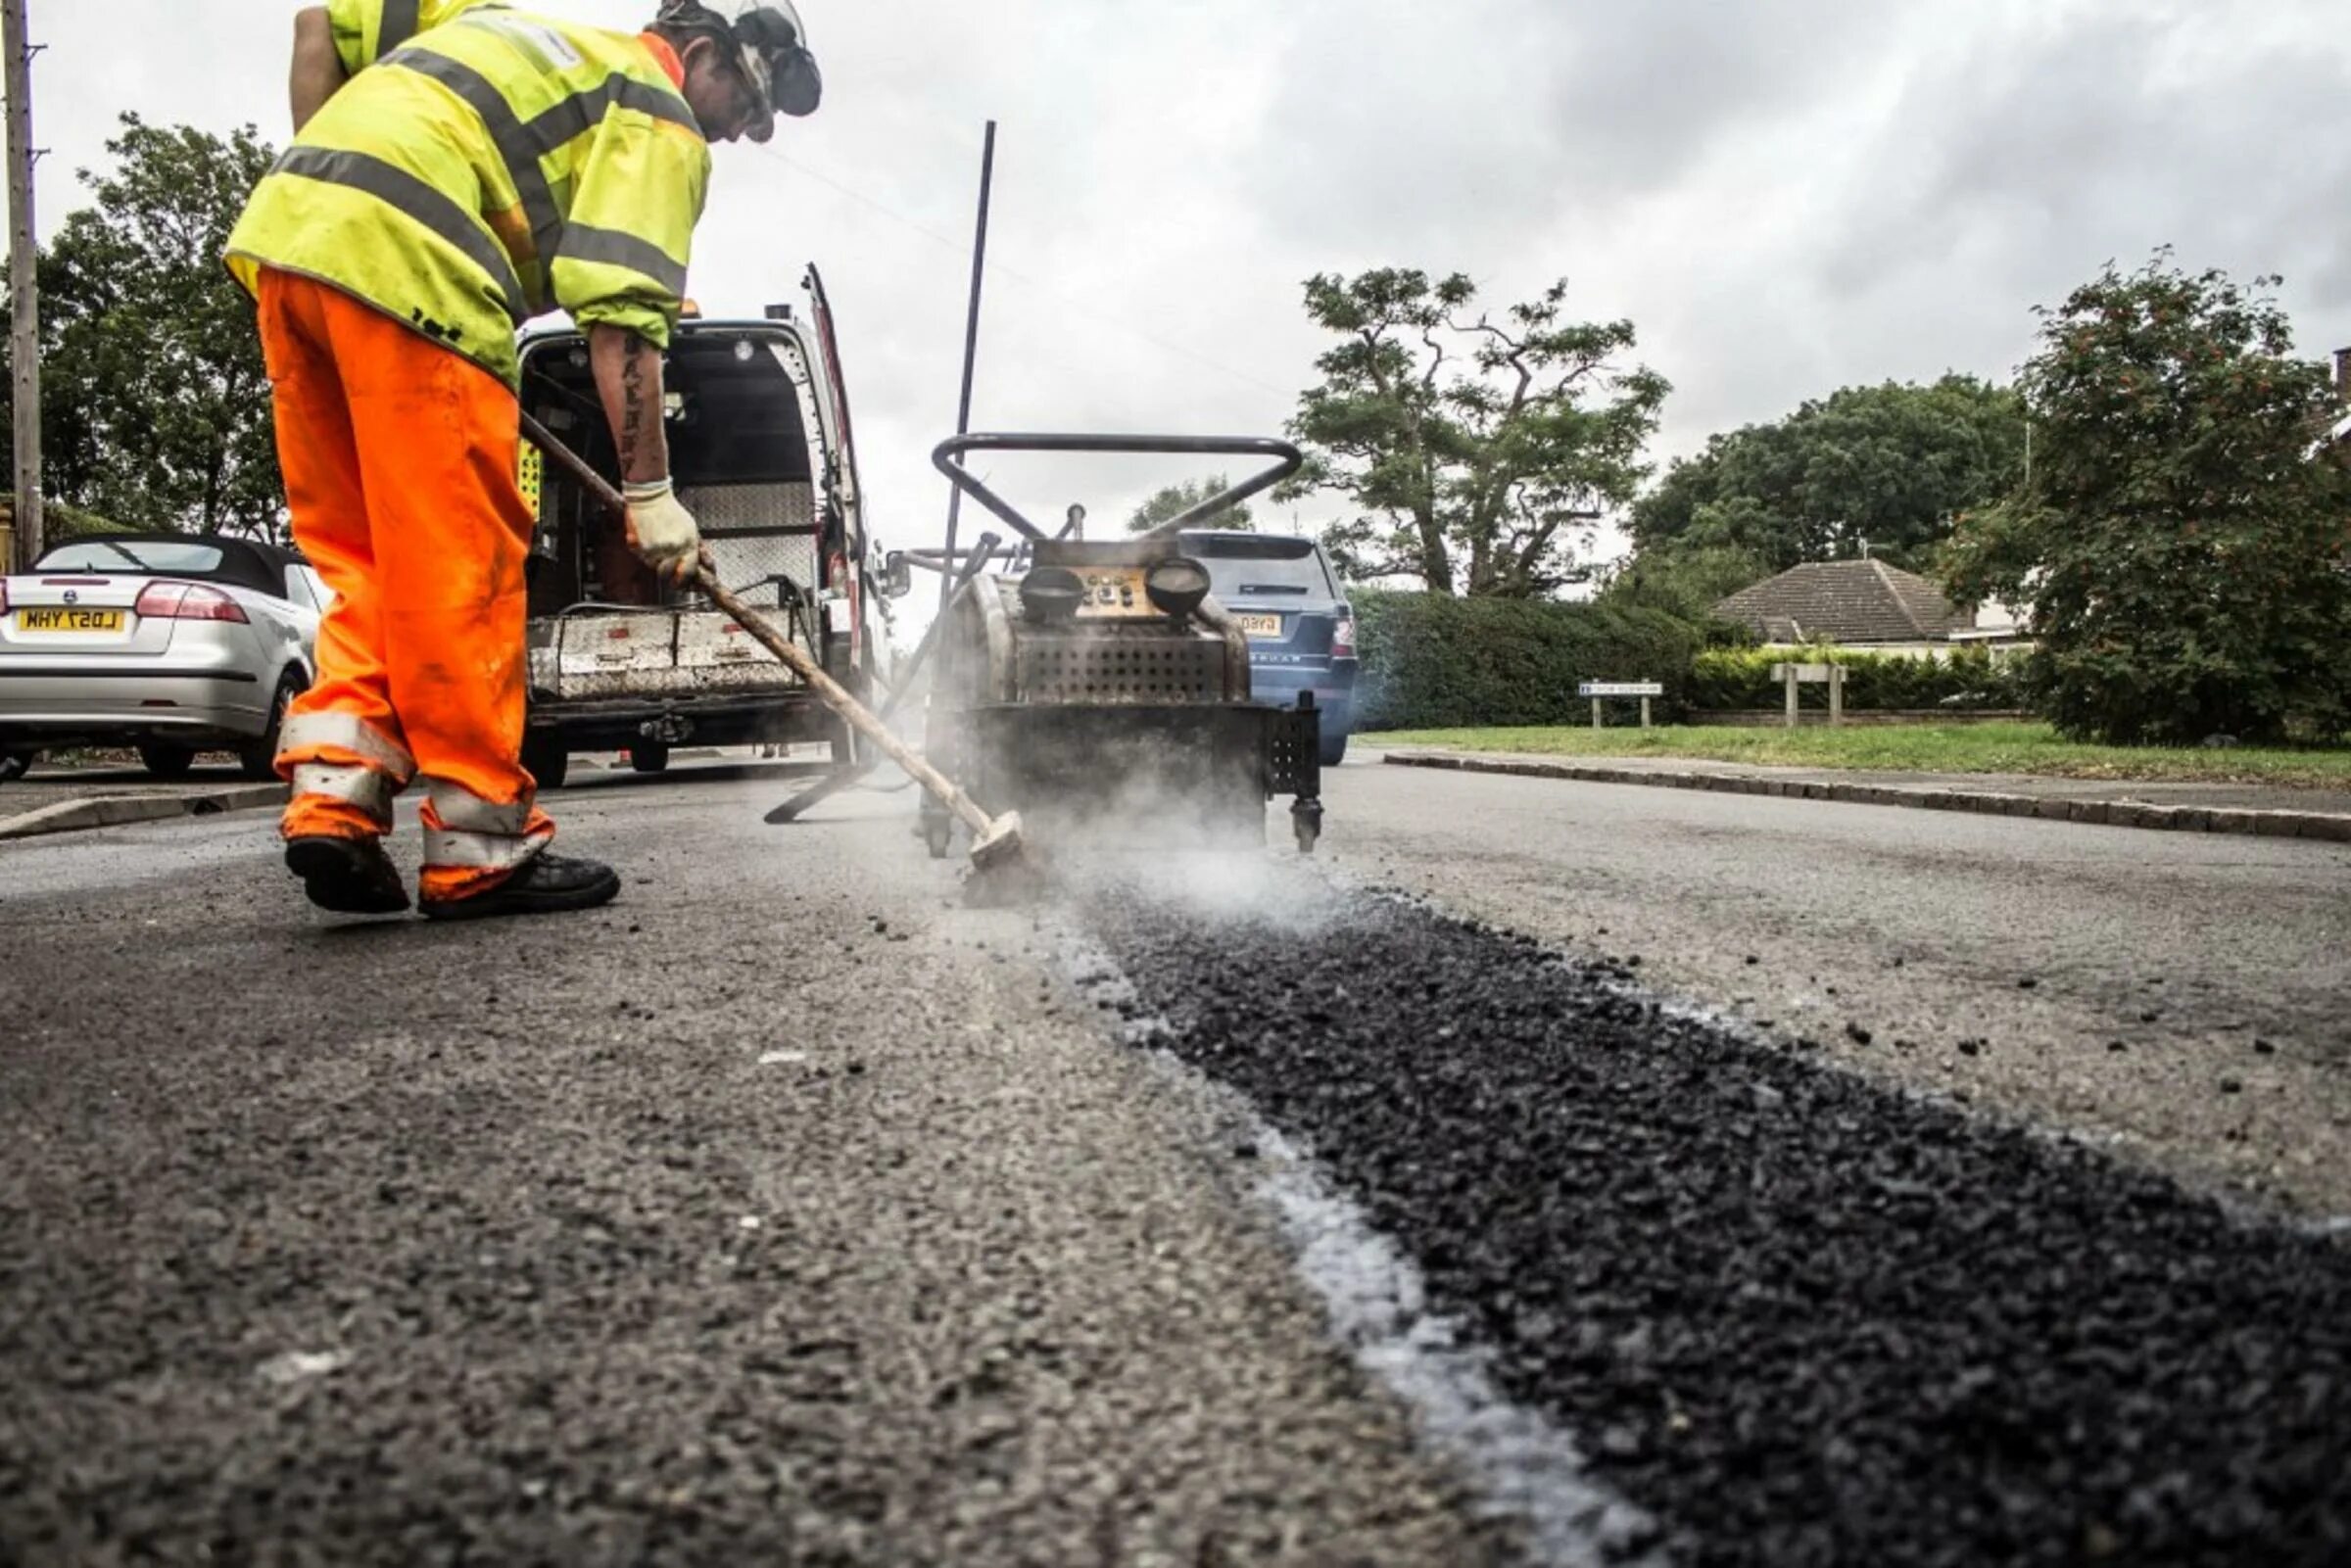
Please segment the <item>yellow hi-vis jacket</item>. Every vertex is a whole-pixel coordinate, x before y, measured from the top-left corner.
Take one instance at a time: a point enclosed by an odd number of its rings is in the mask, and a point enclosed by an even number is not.
[[[500,4],[503,0],[330,0],[327,7],[333,40],[347,76],[353,76],[423,32],[447,23],[481,4]]]
[[[666,348],[683,303],[692,233],[707,196],[710,151],[687,103],[640,37],[485,5],[422,35],[357,74],[319,112],[258,187],[227,245],[227,265],[252,290],[263,266],[312,277],[356,297],[517,384],[513,329],[530,316],[560,307],[584,327],[610,323]]]

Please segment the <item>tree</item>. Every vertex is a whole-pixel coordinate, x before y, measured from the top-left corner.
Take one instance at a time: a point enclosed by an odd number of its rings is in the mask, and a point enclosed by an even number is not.
[[[1307,468],[1277,494],[1286,499],[1325,490],[1347,498],[1361,512],[1323,535],[1342,571],[1356,580],[1408,577],[1440,594],[1538,598],[1580,576],[1575,557],[1603,508],[1628,503],[1647,472],[1640,459],[1670,387],[1660,376],[1616,362],[1636,345],[1631,322],[1564,323],[1565,281],[1495,318],[1474,310],[1476,287],[1459,273],[1434,283],[1423,271],[1386,268],[1346,279],[1319,274],[1304,286],[1310,317],[1343,340],[1317,360],[1324,382],[1304,394],[1290,430],[1309,452]]]
[[[1198,482],[1183,482],[1163,487],[1140,505],[1128,520],[1128,529],[1130,534],[1145,534],[1180,516],[1183,512],[1229,488],[1228,477],[1219,474]],[[1251,507],[1245,502],[1208,519],[1200,526],[1222,530],[1250,531],[1255,528]]]
[[[278,535],[283,513],[271,420],[270,391],[250,301],[221,264],[226,241],[248,196],[276,156],[250,126],[225,139],[191,127],[155,127],[125,114],[120,134],[106,144],[115,164],[106,173],[80,172],[96,203],[71,214],[41,258],[44,427],[49,487],[60,499],[136,528]]]
[[[1964,520],[1948,555],[1949,578],[1960,596],[2029,604],[2038,649],[2028,677],[2045,710],[2063,733],[2122,742],[2194,742],[2219,733],[2248,739],[2337,736],[2351,720],[2351,475],[2338,460],[2313,456],[2313,440],[2340,410],[2324,366],[2292,356],[2289,322],[2271,295],[2271,276],[2242,288],[2218,270],[2186,275],[2161,251],[2145,268],[2125,276],[2112,266],[2042,316],[2039,346],[2021,382],[2036,423],[2032,472],[2009,499]]]
[[[1688,621],[1709,620],[1713,606],[1731,594],[1774,575],[1757,553],[1737,546],[1696,546],[1637,552],[1610,574],[1598,596],[1602,602],[1624,608],[1642,607],[1664,610]]]
[[[1628,524],[1637,554],[1648,558],[1685,550],[1735,550],[1756,558],[1765,577],[1802,562],[1851,558],[1864,552],[1913,570],[1926,567],[1958,513],[2006,496],[2021,479],[2025,442],[2024,406],[2016,393],[1967,376],[1949,375],[1930,385],[1900,384],[1845,388],[1777,421],[1712,437],[1701,455],[1676,461],[1660,484],[1634,507]]]

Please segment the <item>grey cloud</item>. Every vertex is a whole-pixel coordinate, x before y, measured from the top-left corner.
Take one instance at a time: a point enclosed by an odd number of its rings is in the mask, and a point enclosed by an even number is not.
[[[1318,0],[1293,13],[1256,190],[1289,236],[1346,248],[1495,244],[1569,214],[1602,220],[1611,204],[1687,176],[1726,138],[1783,107],[1803,105],[1888,28],[1893,8],[1835,0],[1760,0],[1735,6],[1677,0],[1629,5],[1545,0],[1470,0],[1441,9],[1398,0]]]
[[[2176,244],[2183,265],[2222,264],[2239,275],[2282,270],[2304,306],[2338,310],[2351,304],[2351,262],[2340,215],[2351,207],[2351,70],[2339,54],[2303,43],[2196,28],[2214,15],[2157,9],[2079,16],[2043,41],[1994,35],[1919,76],[1882,143],[1882,154],[1847,210],[1851,243],[1822,270],[1834,295],[1902,287],[1913,273],[1963,247],[1975,254],[1985,286],[2026,291],[2048,304],[2110,258],[2132,266],[2161,244]]]
[[[980,121],[1003,120],[1004,152],[979,404],[983,425],[1264,432],[1279,428],[1322,345],[1299,308],[1303,276],[1386,263],[1469,270],[1499,303],[1569,273],[1574,311],[1636,321],[1645,358],[1675,380],[1659,457],[1847,383],[1962,370],[2003,375],[2031,349],[2030,306],[2168,238],[2188,263],[2287,273],[2286,302],[2313,350],[2351,341],[2351,135],[2340,0],[801,0],[830,81],[824,114],[787,126],[773,149],[723,148],[693,286],[714,312],[790,298],[803,259],[821,261],[840,310],[870,495],[891,545],[936,539],[945,498],[927,453],[952,424]],[[249,119],[279,130],[290,0],[37,0],[45,229],[82,199],[70,170],[96,163],[118,109],[222,129]],[[1079,498],[1111,519],[1171,473],[1150,464],[1005,463],[1001,479],[1043,511]],[[526,0],[608,26],[641,24],[654,0]]]

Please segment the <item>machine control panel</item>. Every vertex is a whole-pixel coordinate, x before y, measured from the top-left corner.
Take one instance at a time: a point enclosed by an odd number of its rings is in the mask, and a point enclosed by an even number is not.
[[[1145,572],[1140,566],[1080,569],[1078,574],[1085,587],[1085,594],[1077,611],[1077,618],[1086,620],[1158,619],[1161,613],[1150,603],[1145,589]]]

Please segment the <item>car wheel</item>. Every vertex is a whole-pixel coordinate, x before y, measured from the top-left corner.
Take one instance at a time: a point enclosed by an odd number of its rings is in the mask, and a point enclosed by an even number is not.
[[[275,761],[288,709],[307,684],[298,670],[289,670],[281,679],[274,697],[268,722],[263,735],[239,749],[240,773],[248,781],[264,782],[277,778]]]
[[[539,791],[558,790],[564,786],[568,771],[568,749],[558,735],[551,730],[527,733],[521,755],[522,766],[531,775]]]
[[[30,751],[0,754],[0,783],[12,782],[24,776],[39,755]]]
[[[196,755],[194,749],[169,743],[157,742],[140,745],[136,750],[147,773],[156,779],[168,782],[183,780],[191,773]]]
[[[640,740],[631,747],[630,757],[633,770],[642,775],[656,775],[664,773],[668,769],[671,758],[670,742],[659,740]]]

